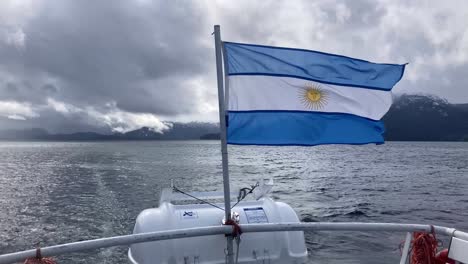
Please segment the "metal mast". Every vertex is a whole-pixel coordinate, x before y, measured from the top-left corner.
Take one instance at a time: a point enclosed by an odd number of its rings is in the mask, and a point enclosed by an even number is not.
[[[227,149],[226,130],[226,119],[225,102],[223,77],[222,50],[222,44],[220,30],[220,26],[215,24],[214,29],[215,42],[216,62],[217,76],[219,109],[220,125],[221,150],[222,158],[223,183],[224,189],[225,215],[226,220],[231,219],[230,189],[228,166],[228,154]],[[233,236],[227,236],[227,263],[231,264],[234,262],[233,245]]]

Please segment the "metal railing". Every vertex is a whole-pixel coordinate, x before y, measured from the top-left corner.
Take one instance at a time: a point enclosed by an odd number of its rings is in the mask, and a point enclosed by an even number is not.
[[[436,234],[452,236],[468,241],[468,233],[451,228],[440,226],[436,226],[417,224],[376,223],[343,222],[317,222],[313,223],[281,223],[259,224],[248,224],[240,225],[243,233],[262,232],[291,231],[358,231],[381,232],[430,232],[434,227]],[[95,249],[134,244],[138,243],[173,239],[215,235],[228,235],[233,233],[233,226],[220,225],[222,226],[215,226],[191,228],[126,235],[75,242],[40,248],[42,256],[54,256]],[[27,258],[36,256],[36,249],[35,249],[0,255],[0,264],[5,264],[23,261]],[[408,249],[410,240],[407,234],[404,256]]]

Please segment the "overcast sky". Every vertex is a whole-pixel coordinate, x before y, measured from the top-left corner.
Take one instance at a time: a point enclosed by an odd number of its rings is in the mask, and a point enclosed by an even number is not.
[[[217,121],[217,95],[213,39],[211,35],[214,24],[221,24],[222,39],[230,41],[305,48],[346,55],[372,61],[399,64],[409,62],[402,80],[394,89],[395,93],[420,93],[437,95],[453,103],[468,103],[468,1],[415,1],[399,0],[377,1],[333,1],[329,0],[279,1],[219,1],[79,0],[0,0],[0,129],[42,127],[54,132],[93,131],[106,132],[132,130],[146,125],[161,130],[167,126],[161,121]]]

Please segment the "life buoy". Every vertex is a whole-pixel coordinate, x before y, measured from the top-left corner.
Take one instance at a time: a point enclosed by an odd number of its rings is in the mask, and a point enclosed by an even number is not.
[[[453,260],[448,257],[448,249],[443,249],[437,253],[435,257],[439,262],[439,263],[450,264],[455,264],[455,261]]]

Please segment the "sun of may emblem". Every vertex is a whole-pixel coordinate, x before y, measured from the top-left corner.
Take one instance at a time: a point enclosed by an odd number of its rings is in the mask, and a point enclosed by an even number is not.
[[[303,104],[308,108],[313,110],[317,110],[321,109],[326,105],[328,97],[326,91],[320,88],[320,86],[315,84],[307,84],[300,92],[300,99]]]

